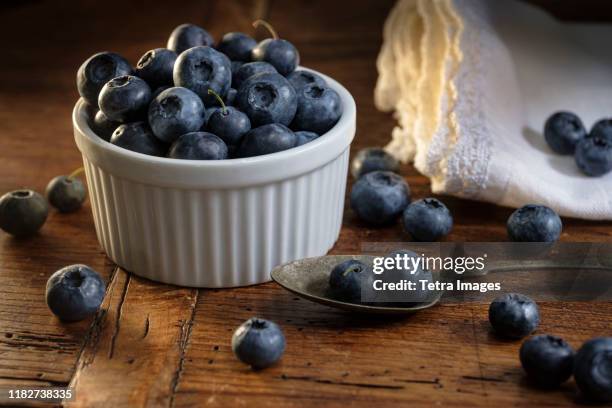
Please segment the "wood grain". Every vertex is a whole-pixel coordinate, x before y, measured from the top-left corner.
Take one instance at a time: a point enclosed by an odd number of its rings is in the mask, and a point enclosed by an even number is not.
[[[575,387],[571,381],[558,391],[538,392],[524,382],[517,360],[518,342],[502,342],[491,335],[486,318],[487,305],[441,306],[404,319],[368,318],[351,315],[301,300],[272,284],[228,290],[193,290],[162,285],[134,277],[112,265],[98,247],[89,204],[75,214],[63,215],[53,211],[39,236],[20,241],[0,234],[0,385],[74,385],[78,394],[73,406],[340,406],[438,405],[455,406],[563,406],[575,402]],[[252,33],[250,21],[263,16],[300,49],[303,63],[338,79],[353,93],[359,110],[358,129],[353,149],[385,143],[395,122],[390,115],[376,111],[371,97],[377,76],[375,62],[381,41],[382,24],[394,1],[262,1],[236,0],[132,3],[115,0],[72,2],[11,2],[0,7],[0,35],[6,39],[0,71],[0,161],[2,165],[0,192],[27,186],[42,192],[49,178],[80,166],[80,157],[72,138],[70,112],[77,97],[73,76],[81,61],[98,50],[118,51],[134,63],[148,49],[163,46],[172,27],[187,21],[202,24],[218,38],[226,31],[239,30]],[[62,324],[49,314],[44,303],[44,286],[50,273],[70,263],[87,263],[103,274],[110,284],[102,310],[92,319],[75,324]],[[284,328],[289,347],[280,365],[255,373],[232,357],[229,340],[235,327],[254,314],[277,321]],[[564,336],[574,347],[593,335],[610,334],[611,303],[545,303],[541,305],[543,323],[540,331]],[[511,209],[442,196],[455,216],[455,226],[448,241],[505,241],[505,223]],[[399,226],[374,229],[365,226],[347,209],[340,238],[332,253],[359,252],[364,241],[407,241]],[[612,223],[564,219],[563,241],[609,242],[612,238]],[[408,165],[401,168],[416,199],[431,195],[427,180]],[[563,6],[564,16],[571,16],[571,6]],[[0,405],[14,405],[14,401],[0,400]]]

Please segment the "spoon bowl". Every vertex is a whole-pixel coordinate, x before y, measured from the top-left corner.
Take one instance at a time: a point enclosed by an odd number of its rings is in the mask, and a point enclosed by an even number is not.
[[[319,257],[302,259],[278,266],[272,270],[271,277],[274,281],[287,290],[303,298],[328,306],[352,312],[379,314],[409,314],[432,307],[438,303],[443,293],[442,291],[434,292],[431,300],[427,302],[408,304],[403,304],[396,306],[350,303],[334,299],[329,296],[329,276],[334,266],[349,259],[355,259],[371,266],[375,257],[370,255],[330,255]],[[434,272],[434,281],[438,278]]]

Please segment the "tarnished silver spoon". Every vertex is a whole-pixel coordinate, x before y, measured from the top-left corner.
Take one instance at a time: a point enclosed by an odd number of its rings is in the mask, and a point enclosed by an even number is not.
[[[355,259],[372,266],[374,256],[366,255],[330,255],[321,257],[308,258],[291,262],[274,268],[271,273],[271,278],[282,287],[299,296],[312,301],[325,305],[349,311],[365,313],[390,314],[410,314],[433,306],[438,303],[443,293],[442,291],[433,294],[430,301],[406,306],[377,306],[373,304],[359,304],[343,302],[329,297],[328,292],[328,287],[329,276],[334,266],[346,260]]]

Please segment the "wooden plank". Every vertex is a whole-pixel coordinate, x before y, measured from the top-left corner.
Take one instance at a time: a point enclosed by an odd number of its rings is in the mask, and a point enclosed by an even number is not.
[[[198,290],[156,284],[130,275],[119,269],[109,288],[103,305],[93,324],[87,343],[80,358],[73,378],[70,384],[75,390],[76,400],[65,405],[81,407],[127,406],[166,406],[170,404],[174,389],[181,376],[185,350],[193,322],[193,314],[198,295]]]
[[[572,381],[557,391],[543,393],[525,385],[518,359],[519,341],[501,341],[491,333],[487,317],[488,305],[457,305],[441,306],[407,317],[394,318],[358,316],[311,303],[281,290],[272,283],[257,287],[217,291],[206,291],[198,303],[191,337],[180,382],[174,400],[177,407],[204,404],[215,407],[236,406],[288,407],[299,406],[341,406],[350,401],[351,406],[375,406],[390,404],[427,407],[438,404],[448,406],[564,406],[573,401],[575,390]],[[279,364],[263,371],[254,371],[239,362],[232,354],[230,342],[233,331],[243,321],[252,316],[267,318],[281,324],[287,338],[287,351]],[[586,339],[609,330],[609,315],[612,311],[612,303],[598,304],[595,312],[590,303],[543,303],[541,307],[543,321],[538,333],[552,333],[563,336],[576,348]]]

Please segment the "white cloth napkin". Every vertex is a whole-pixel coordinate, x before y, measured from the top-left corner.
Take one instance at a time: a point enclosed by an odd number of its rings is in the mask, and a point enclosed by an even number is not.
[[[559,156],[547,147],[542,134],[545,119],[557,110],[568,110],[579,114],[588,130],[597,119],[612,116],[612,26],[563,24],[541,10],[518,1],[468,0],[399,0],[384,25],[384,42],[377,61],[379,76],[375,92],[375,106],[384,111],[393,111],[398,122],[387,150],[402,161],[414,161],[415,167],[430,179],[433,191],[515,207],[530,203],[548,205],[562,215],[590,219],[612,219],[612,173],[599,178],[583,176],[575,165],[573,156]]]

